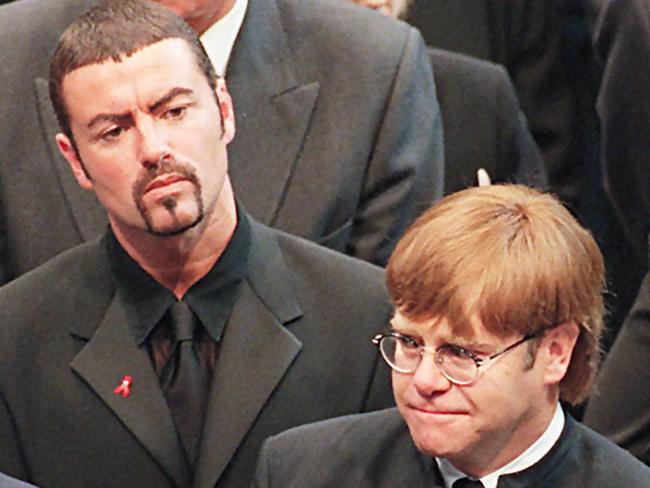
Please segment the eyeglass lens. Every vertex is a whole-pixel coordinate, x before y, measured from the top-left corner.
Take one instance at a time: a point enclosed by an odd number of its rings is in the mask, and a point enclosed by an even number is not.
[[[421,346],[407,338],[392,336],[385,336],[381,339],[380,346],[383,357],[393,369],[403,373],[410,373],[415,372],[419,365],[424,351]],[[437,366],[447,379],[458,384],[469,384],[475,379],[478,369],[474,360],[464,351],[456,347],[450,346],[437,349],[435,356],[435,361]]]

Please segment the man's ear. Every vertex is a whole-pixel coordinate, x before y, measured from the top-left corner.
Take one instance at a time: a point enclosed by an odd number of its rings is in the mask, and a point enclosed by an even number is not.
[[[78,183],[84,190],[92,190],[93,186],[92,182],[84,167],[76,149],[71,140],[64,133],[58,133],[55,138],[59,150],[63,157],[67,160]]]
[[[580,331],[578,325],[572,322],[560,324],[547,331],[542,338],[540,345],[540,353],[542,354],[545,368],[544,371],[544,380],[547,385],[557,385],[565,376],[571,362],[573,350],[577,341]]]
[[[225,80],[222,78],[217,78],[215,90],[221,115],[222,137],[225,141],[226,145],[231,142],[235,135],[235,119],[232,100],[227,88]]]

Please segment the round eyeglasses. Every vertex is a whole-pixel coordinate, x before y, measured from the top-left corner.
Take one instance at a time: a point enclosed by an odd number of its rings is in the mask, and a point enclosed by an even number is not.
[[[456,385],[469,385],[477,379],[480,367],[485,366],[501,355],[513,349],[527,341],[542,334],[548,328],[543,328],[535,332],[527,335],[502,350],[485,358],[481,358],[469,351],[459,346],[451,344],[445,344],[437,348],[428,347],[420,344],[410,337],[393,331],[376,335],[371,341],[378,346],[384,359],[392,369],[400,373],[411,374],[415,372],[420,365],[423,355],[427,352],[434,354],[434,360],[437,367],[445,378]]]

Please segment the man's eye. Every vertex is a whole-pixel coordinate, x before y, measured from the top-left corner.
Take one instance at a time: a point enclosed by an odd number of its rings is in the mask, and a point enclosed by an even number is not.
[[[448,355],[453,356],[457,358],[466,358],[468,355],[467,350],[459,346],[450,344],[449,345],[445,345],[444,348],[447,352]]]
[[[444,346],[445,348],[449,350],[449,354],[458,357],[463,357],[467,358],[472,356],[482,360],[488,356],[485,352],[474,349],[453,344],[449,344]]]
[[[401,347],[405,350],[414,350],[419,349],[420,345],[413,339],[409,337],[405,336],[399,336],[398,339]]]
[[[179,107],[174,107],[169,109],[164,112],[163,117],[169,119],[178,119],[185,115],[187,108],[186,106],[177,106]]]
[[[100,134],[100,138],[105,141],[111,141],[116,139],[124,132],[124,128],[117,126],[115,127],[110,129]]]

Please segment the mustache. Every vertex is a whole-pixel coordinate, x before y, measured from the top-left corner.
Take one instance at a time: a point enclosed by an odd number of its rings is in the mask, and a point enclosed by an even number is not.
[[[181,176],[198,186],[198,180],[195,169],[189,164],[178,160],[171,156],[165,156],[160,159],[158,163],[148,168],[144,168],[141,174],[133,185],[132,192],[133,197],[137,201],[141,199],[145,192],[147,187],[152,181],[161,176],[169,174],[176,174]]]

